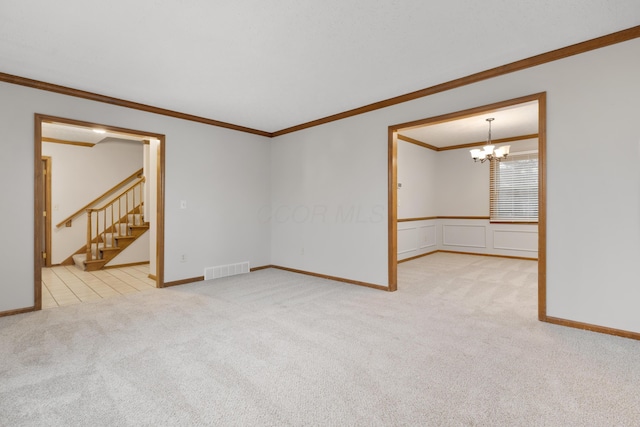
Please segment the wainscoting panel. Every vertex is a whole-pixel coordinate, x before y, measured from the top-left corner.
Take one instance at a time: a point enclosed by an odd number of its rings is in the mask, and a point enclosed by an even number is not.
[[[398,223],[397,244],[398,250],[397,255],[399,260],[405,259],[425,254],[437,250],[437,230],[435,218],[428,220],[420,220]]]
[[[482,225],[443,225],[442,230],[442,241],[444,246],[452,246],[464,248],[486,248],[486,227]]]
[[[437,245],[436,236],[436,225],[426,225],[428,226],[419,227],[419,231],[418,235],[420,239],[419,242],[419,249],[432,248],[433,251]]]
[[[418,227],[407,228],[398,230],[397,238],[398,240],[397,247],[398,245],[398,255],[399,255],[414,251],[418,249],[417,238],[417,233]]]
[[[493,230],[493,245],[494,249],[522,251],[527,251],[534,252],[538,250],[538,235],[537,231],[507,230]]]
[[[464,217],[456,218],[447,217],[425,220],[406,221],[398,223],[398,251],[397,256],[399,261],[419,256],[439,250],[488,255],[493,255],[532,259],[538,259],[538,224],[524,224],[490,223],[489,219]]]

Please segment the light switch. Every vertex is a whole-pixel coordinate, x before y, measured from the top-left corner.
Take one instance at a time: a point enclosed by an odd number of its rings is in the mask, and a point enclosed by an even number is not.
[[[181,200],[180,203],[180,209],[187,209],[187,201],[185,200]]]

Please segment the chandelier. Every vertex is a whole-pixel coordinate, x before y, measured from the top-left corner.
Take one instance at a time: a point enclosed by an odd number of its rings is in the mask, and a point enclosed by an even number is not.
[[[471,156],[476,163],[479,159],[481,163],[483,163],[488,160],[490,161],[493,160],[500,161],[504,159],[509,155],[510,145],[502,146],[495,149],[495,145],[492,145],[491,136],[491,123],[495,118],[487,118],[486,120],[489,124],[488,136],[487,143],[482,149],[474,149],[470,150]]]

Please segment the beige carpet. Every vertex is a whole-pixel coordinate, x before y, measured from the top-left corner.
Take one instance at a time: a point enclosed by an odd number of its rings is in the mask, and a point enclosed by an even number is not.
[[[585,426],[640,425],[640,342],[541,323],[536,320],[536,262],[447,254],[437,254],[399,265],[399,292],[389,293],[275,270],[164,289],[0,319],[0,426],[80,425],[84,426],[193,425],[360,425],[364,426],[425,425]]]

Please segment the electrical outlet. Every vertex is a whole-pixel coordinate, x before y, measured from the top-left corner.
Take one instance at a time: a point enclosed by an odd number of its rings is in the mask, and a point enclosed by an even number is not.
[[[187,261],[187,256],[186,254],[182,254],[180,257],[180,262],[184,262],[183,263]]]

